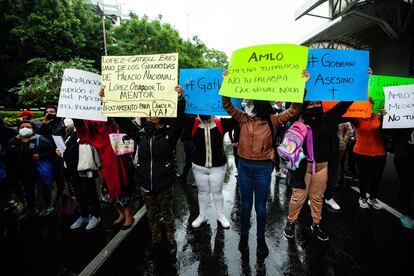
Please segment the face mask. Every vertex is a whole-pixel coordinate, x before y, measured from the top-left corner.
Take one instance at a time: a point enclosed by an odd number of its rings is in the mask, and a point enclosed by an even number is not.
[[[206,121],[210,119],[212,117],[209,115],[199,115],[199,118],[204,121]]]
[[[56,115],[52,114],[48,114],[47,116],[46,114],[46,119],[48,120],[52,120],[56,119]]]
[[[64,123],[65,128],[69,129],[73,129],[74,128],[74,124],[73,120],[69,118],[65,118],[63,123]]]
[[[147,121],[146,120],[144,127],[145,132],[149,134],[153,134],[156,128],[155,127],[155,123]]]
[[[253,112],[254,106],[253,104],[249,104],[251,105],[246,105],[244,109],[244,110],[248,116],[253,117],[257,116],[255,115],[257,114]]]
[[[29,128],[24,127],[24,128],[19,129],[19,132],[20,136],[25,137],[29,137],[33,134],[33,130]]]
[[[316,107],[310,108],[306,110],[307,114],[311,117],[317,117],[323,114],[323,111],[321,105],[320,107]]]

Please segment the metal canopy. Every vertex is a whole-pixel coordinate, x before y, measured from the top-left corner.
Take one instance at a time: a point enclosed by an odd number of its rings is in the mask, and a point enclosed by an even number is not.
[[[300,44],[307,45],[322,45],[329,48],[336,48],[340,45],[355,49],[366,49],[381,48],[396,42],[403,37],[412,34],[414,15],[414,0],[398,1],[354,1],[350,0],[335,1],[331,0],[330,5],[335,4],[340,5],[340,2],[345,2],[345,7],[332,6],[331,9],[344,14],[327,23],[312,33],[306,38],[299,41]]]

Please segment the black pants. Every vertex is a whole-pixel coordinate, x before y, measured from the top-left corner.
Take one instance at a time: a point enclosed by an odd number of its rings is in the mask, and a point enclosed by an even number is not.
[[[182,142],[184,148],[185,158],[185,164],[181,174],[182,179],[186,179],[192,166],[192,150],[193,144],[191,140],[186,140]]]
[[[347,155],[347,173],[351,173],[354,178],[357,174],[356,167],[355,154],[353,151],[355,144],[356,143],[352,141],[347,144],[346,157]]]
[[[73,185],[79,203],[80,211],[80,215],[84,218],[91,216],[99,217],[100,209],[99,197],[96,190],[95,177],[91,178],[81,177],[78,176],[73,179]]]
[[[414,188],[413,172],[414,170],[414,157],[410,158],[411,157],[401,157],[395,154],[394,162],[398,175],[401,186],[399,197],[401,206],[401,210],[403,214],[407,215],[411,213],[410,210],[410,203]]]
[[[359,180],[361,197],[366,199],[366,193],[369,193],[371,199],[376,198],[379,188],[386,162],[386,156],[370,156],[355,154],[357,164],[359,172]]]
[[[33,180],[22,180],[20,181],[22,185],[24,194],[24,197],[26,201],[26,207],[29,209],[34,209],[36,204],[35,196],[35,192],[36,186],[38,187],[38,191],[41,193],[45,207],[50,207],[51,203],[51,191],[50,187],[46,185],[41,181],[36,179],[31,179]]]

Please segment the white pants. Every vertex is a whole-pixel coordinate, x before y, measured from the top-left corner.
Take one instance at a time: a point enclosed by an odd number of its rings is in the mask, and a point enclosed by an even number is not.
[[[222,192],[225,175],[225,165],[218,167],[207,168],[202,166],[197,165],[193,163],[192,168],[198,191],[198,196],[199,208],[200,216],[206,217],[206,212],[208,205],[210,197],[210,192],[212,193],[215,206],[216,210],[218,216],[224,215],[223,209],[224,201]]]

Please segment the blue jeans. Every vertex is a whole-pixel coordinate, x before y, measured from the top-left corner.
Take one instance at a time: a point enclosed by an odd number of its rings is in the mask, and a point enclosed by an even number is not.
[[[267,215],[266,205],[271,183],[271,176],[273,169],[273,165],[271,161],[251,161],[240,158],[238,172],[238,180],[241,197],[241,235],[248,235],[250,226],[250,219],[253,202],[253,193],[255,200],[255,208],[257,219],[257,239],[264,238],[265,234],[265,227]]]

